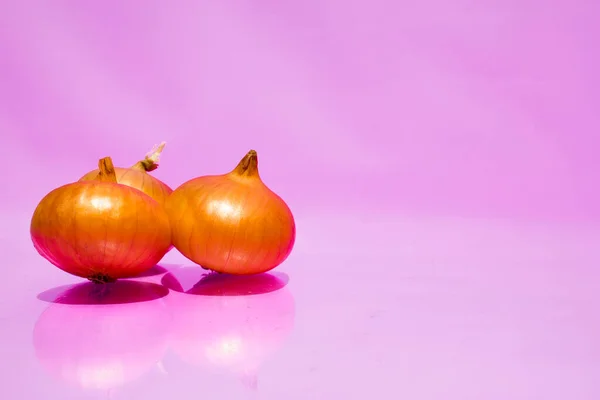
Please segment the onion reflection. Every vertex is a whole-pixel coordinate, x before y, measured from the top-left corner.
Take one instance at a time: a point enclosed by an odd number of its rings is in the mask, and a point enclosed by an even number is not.
[[[178,357],[186,363],[213,369],[224,369],[237,375],[251,388],[256,385],[256,373],[263,362],[280,349],[293,329],[295,313],[294,300],[290,291],[286,288],[287,276],[279,273],[268,273],[250,276],[235,276],[203,273],[198,267],[187,267],[163,276],[162,283],[170,289],[181,293],[172,293],[166,300],[171,310],[173,326],[171,340],[171,348]]]
[[[150,370],[162,359],[167,347],[169,315],[162,298],[169,292],[166,288],[155,284],[123,280],[111,284],[99,285],[85,283],[70,287],[60,293],[38,319],[33,332],[33,343],[36,355],[41,365],[57,378],[85,389],[110,390],[137,379]],[[37,297],[44,300],[51,295],[49,291]]]

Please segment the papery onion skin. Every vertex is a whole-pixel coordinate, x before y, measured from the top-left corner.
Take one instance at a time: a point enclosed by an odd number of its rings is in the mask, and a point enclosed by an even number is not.
[[[34,246],[41,256],[65,272],[99,283],[111,282],[121,278],[133,277],[148,270],[159,262],[171,246],[171,232],[168,217],[163,207],[155,200],[136,189],[117,183],[111,159],[107,157],[100,160],[99,165],[100,172],[96,180],[72,183],[53,190],[43,198],[36,208],[31,221],[30,232]]]
[[[118,183],[132,187],[145,193],[163,205],[168,197],[173,191],[168,185],[148,173],[158,168],[160,155],[165,146],[165,141],[150,151],[143,160],[139,161],[131,167],[127,168],[115,167],[116,178]],[[86,173],[79,181],[86,181],[93,180],[97,177],[99,170],[97,169]]]
[[[256,151],[250,150],[231,173],[222,175],[198,177],[183,184],[175,190],[166,202],[166,209],[170,219],[173,234],[172,239],[173,244],[185,257],[207,269],[222,273],[241,275],[262,273],[270,270],[281,264],[291,253],[295,241],[296,231],[294,218],[291,211],[285,202],[262,182],[258,172],[258,159]]]

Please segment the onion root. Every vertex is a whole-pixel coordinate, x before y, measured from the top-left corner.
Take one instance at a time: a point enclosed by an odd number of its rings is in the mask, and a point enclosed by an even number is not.
[[[106,274],[98,273],[96,273],[89,276],[88,279],[89,280],[95,284],[100,284],[113,283],[117,280],[113,278]]]

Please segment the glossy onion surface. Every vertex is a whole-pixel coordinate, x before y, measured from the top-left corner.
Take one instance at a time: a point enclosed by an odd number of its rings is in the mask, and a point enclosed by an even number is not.
[[[158,163],[160,155],[166,143],[162,143],[146,155],[145,159],[138,162],[131,167],[127,168],[115,167],[115,172],[118,183],[135,188],[145,193],[163,205],[168,197],[172,192],[171,188],[163,182],[148,173],[158,168]],[[97,177],[99,170],[97,169],[86,173],[79,181],[86,181],[93,180]]]
[[[171,246],[171,232],[167,214],[158,202],[136,189],[116,183],[112,171],[112,180],[99,180],[71,183],[55,189],[44,197],[37,207],[32,218],[30,230],[33,243],[39,253],[57,267],[71,274],[99,282],[109,282],[120,278],[133,277],[153,267],[165,254]]]
[[[296,230],[293,216],[287,204],[264,184],[258,175],[258,161],[256,152],[251,150],[231,173],[215,176],[206,176],[193,179],[178,187],[167,200],[166,209],[170,219],[173,233],[173,244],[184,256],[207,269],[219,272],[233,274],[254,274],[269,271],[283,262],[289,255],[294,245]]]

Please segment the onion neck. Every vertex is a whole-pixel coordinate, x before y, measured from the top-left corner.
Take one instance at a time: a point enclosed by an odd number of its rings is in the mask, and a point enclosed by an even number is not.
[[[99,172],[95,180],[105,182],[117,183],[117,180],[115,171],[114,166],[110,157],[105,157],[100,159],[98,163]]]
[[[257,152],[254,150],[250,150],[245,156],[238,164],[235,168],[230,174],[249,178],[252,177],[258,178],[259,177]]]
[[[154,170],[158,168],[159,164],[160,156],[167,142],[162,142],[161,144],[154,146],[152,150],[146,154],[144,159],[139,161],[130,168],[133,169],[145,172],[149,172]]]

